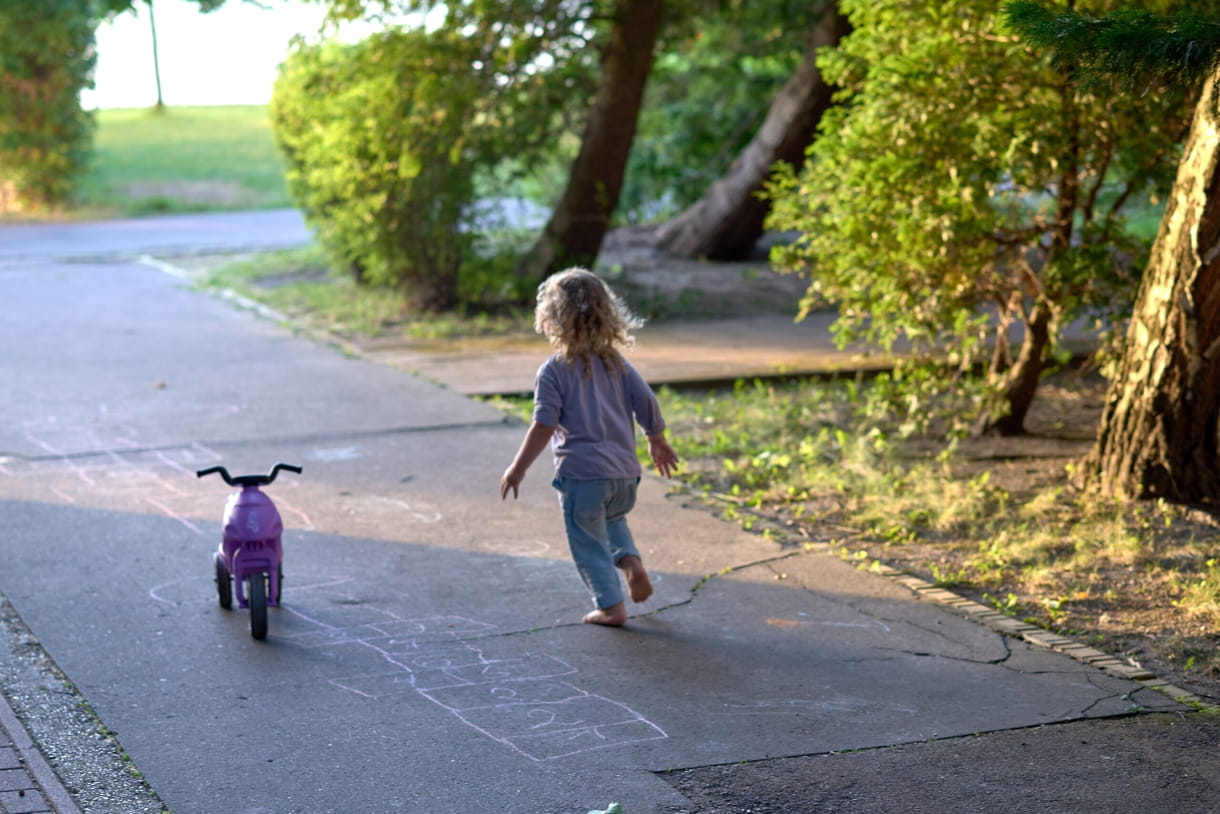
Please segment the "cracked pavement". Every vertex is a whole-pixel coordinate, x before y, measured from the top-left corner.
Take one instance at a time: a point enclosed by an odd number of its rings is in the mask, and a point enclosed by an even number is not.
[[[629,814],[726,810],[835,810],[806,795],[799,806],[762,781],[792,762],[847,754],[915,756],[928,745],[960,743],[979,734],[1061,730],[1066,723],[1190,712],[1162,691],[979,622],[891,578],[861,571],[817,546],[794,551],[720,520],[655,477],[645,477],[631,524],[657,589],[622,631],[580,625],[588,600],[568,556],[545,459],[529,472],[519,501],[500,502],[496,484],[524,429],[494,409],[390,366],[357,359],[197,291],[152,266],[121,260],[60,263],[23,258],[0,265],[6,388],[0,395],[0,497],[5,517],[0,588],[25,627],[167,808],[179,814],[231,811],[586,812],[618,801]],[[197,468],[223,463],[232,472],[265,471],[277,460],[305,467],[268,488],[286,521],[284,607],[272,611],[268,641],[252,641],[245,612],[217,608],[210,561],[227,487],[193,477]],[[109,811],[70,747],[53,741],[33,702],[19,711],[84,811]],[[725,802],[726,766],[772,796]],[[901,810],[856,788],[842,810]]]

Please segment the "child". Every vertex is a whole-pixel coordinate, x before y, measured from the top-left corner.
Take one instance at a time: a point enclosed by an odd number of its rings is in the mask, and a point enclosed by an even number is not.
[[[654,393],[618,350],[632,342],[629,330],[640,325],[602,280],[586,269],[571,268],[549,277],[538,289],[534,329],[545,335],[557,351],[537,370],[533,421],[514,459],[499,481],[503,500],[511,489],[515,499],[526,471],[550,441],[557,471],[553,484],[559,494],[569,546],[580,575],[593,596],[595,609],[582,618],[587,623],[621,627],[628,618],[617,568],[623,571],[631,599],[638,604],[651,596],[652,586],[626,523],[626,515],[634,507],[641,468],[635,451],[635,420],[643,427],[652,461],[663,476],[670,477],[679,459],[664,437],[665,425]]]

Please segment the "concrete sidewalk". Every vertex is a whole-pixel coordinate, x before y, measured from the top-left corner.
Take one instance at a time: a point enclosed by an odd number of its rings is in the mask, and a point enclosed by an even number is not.
[[[791,316],[775,314],[692,321],[669,321],[648,325],[637,332],[636,344],[625,355],[650,384],[682,386],[723,383],[758,377],[802,376],[883,369],[890,364],[887,358],[849,350],[841,351],[833,345],[829,328],[834,315],[821,311],[798,323]],[[545,339],[536,335],[506,339],[501,337],[464,339],[439,342],[375,340],[348,346],[357,353],[433,380],[465,395],[529,394],[538,367],[552,351]]]
[[[0,498],[5,508],[0,587],[27,629],[0,656],[54,667],[32,683],[71,707],[91,709],[93,730],[66,732],[32,700],[20,705],[29,738],[7,717],[12,782],[56,811],[121,814],[152,809],[108,803],[89,759],[103,725],[142,776],[130,800],[151,788],[175,814],[405,811],[420,814],[581,814],[618,800],[627,814],[1043,811],[1210,812],[1220,795],[1214,718],[1193,710],[1196,699],[1128,662],[1021,623],[890,568],[864,572],[832,555],[825,540],[790,549],[724,521],[653,476],[644,479],[632,523],[658,590],[621,631],[579,625],[588,600],[572,572],[543,461],[529,474],[519,501],[499,502],[494,481],[520,441],[522,428],[464,393],[527,391],[547,347],[534,337],[463,363],[477,349],[366,347],[358,360],[196,291],[148,266],[113,257],[92,263],[0,262],[0,300],[10,304],[0,343],[11,350],[6,389],[0,393]],[[207,563],[225,490],[193,478],[195,468],[219,462],[253,471],[272,459],[303,463],[306,472],[273,487],[286,521],[286,600],[265,643],[251,641],[243,613],[219,611]],[[655,384],[833,369],[824,322],[794,327],[786,317],[646,326],[631,357]],[[56,802],[55,775],[74,799]],[[56,774],[39,779],[39,753]]]

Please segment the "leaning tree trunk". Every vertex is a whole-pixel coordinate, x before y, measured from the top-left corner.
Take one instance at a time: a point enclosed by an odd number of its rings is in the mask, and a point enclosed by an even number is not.
[[[1094,447],[1085,460],[1085,476],[1106,496],[1128,499],[1163,498],[1180,503],[1213,503],[1220,498],[1220,470],[1217,435],[1220,424],[1220,143],[1220,123],[1214,103],[1220,71],[1213,71],[1199,100],[1176,179],[1139,290],[1122,357],[1109,388]]]
[[[620,0],[616,6],[610,34],[601,55],[601,76],[582,137],[580,150],[571,168],[567,187],[536,244],[516,268],[519,276],[538,280],[571,265],[593,266],[618,201],[659,32],[663,0]]]
[[[747,257],[762,234],[769,204],[758,196],[775,163],[782,161],[799,166],[823,113],[831,106],[833,88],[823,81],[815,60],[820,49],[834,46],[851,30],[847,19],[838,13],[837,3],[828,1],[824,14],[809,36],[801,65],[778,92],[760,129],[739,155],[724,177],[715,182],[700,200],[660,227],[656,240],[658,246],[675,255],[716,260],[739,260]]]

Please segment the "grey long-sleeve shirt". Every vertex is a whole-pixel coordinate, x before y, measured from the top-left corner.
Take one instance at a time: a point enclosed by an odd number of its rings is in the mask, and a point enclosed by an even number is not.
[[[536,375],[533,420],[539,424],[557,428],[551,442],[558,476],[579,480],[639,477],[642,471],[636,452],[635,421],[647,435],[654,435],[666,429],[654,392],[626,360],[622,372],[611,371],[597,356],[590,360],[590,374],[586,376],[584,363],[569,364],[555,354],[541,365]]]

